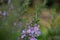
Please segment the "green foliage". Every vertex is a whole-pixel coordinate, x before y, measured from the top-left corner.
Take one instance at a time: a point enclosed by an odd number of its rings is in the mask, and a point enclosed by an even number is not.
[[[0,17],[0,40],[17,40],[17,38],[21,35],[21,31],[25,28],[27,28],[26,25],[26,23],[28,19],[25,17],[27,13],[29,15],[27,12],[29,10],[29,6],[28,6],[30,2],[30,0],[11,0],[11,1],[10,5],[5,5],[5,4],[1,6],[0,7],[0,11],[5,12],[3,11],[7,11],[8,15],[7,13],[7,16],[4,16]],[[41,10],[45,8],[45,4],[47,0],[43,0],[45,1],[43,3],[39,3],[39,2],[35,5],[34,10],[34,19],[35,17],[34,21],[35,19],[34,23],[40,22],[39,26],[40,24],[40,28],[41,34],[39,37],[36,38],[39,40],[51,40],[49,39],[54,40],[60,40],[60,14],[59,16],[56,12],[56,9],[58,12],[60,5],[56,5],[55,7],[55,5],[52,7],[50,13],[51,11],[51,20],[50,18],[51,23],[47,24],[48,26],[49,27],[44,26],[41,22],[41,18],[39,18],[40,16]],[[18,28],[20,29],[16,28],[19,26],[16,26],[14,26],[14,22],[17,22],[17,25],[18,25],[18,22],[23,22],[22,23],[22,27]],[[13,8],[11,8],[11,5],[13,5]],[[59,6],[59,7],[58,8],[58,6]],[[43,10],[43,12],[44,12],[44,11]],[[0,14],[0,16],[1,16],[1,15]],[[29,18],[30,18],[30,17],[29,16]],[[40,20],[39,21],[39,19],[40,19]],[[13,32],[12,33],[12,31],[13,31]]]

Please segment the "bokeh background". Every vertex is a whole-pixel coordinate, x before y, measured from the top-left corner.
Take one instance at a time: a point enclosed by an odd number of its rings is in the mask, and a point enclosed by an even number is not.
[[[27,27],[27,25],[31,23],[33,19],[34,15],[36,18],[35,14],[36,16],[36,12],[38,16],[37,16],[39,20],[40,29],[41,31],[41,35],[38,37],[36,38],[39,40],[60,40],[60,0],[0,0],[0,40],[18,40],[18,36],[20,38],[19,36],[21,35],[21,31],[25,28]]]

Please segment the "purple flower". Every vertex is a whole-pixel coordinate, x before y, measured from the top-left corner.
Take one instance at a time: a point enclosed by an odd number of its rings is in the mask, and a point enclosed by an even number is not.
[[[31,34],[34,34],[34,30],[32,26],[31,29]]]
[[[34,32],[33,27],[28,26],[27,33],[29,33],[33,34]]]
[[[26,30],[24,30],[23,29],[22,34],[26,34]]]
[[[20,37],[23,38],[27,35],[24,34]]]
[[[36,31],[35,34],[38,36],[41,34],[40,31]]]
[[[35,24],[34,27],[34,31],[38,31],[39,29],[39,25]]]
[[[21,38],[24,38],[26,35],[26,30],[23,30],[22,33]]]
[[[30,33],[29,36],[30,36],[34,35]]]
[[[34,34],[34,30],[33,31],[32,29],[31,34]]]
[[[35,35],[31,33],[28,35],[31,37],[35,37]]]
[[[34,27],[29,26],[31,25],[28,26],[27,30],[23,30],[22,33],[21,39],[22,38],[27,37],[25,36],[30,35],[28,36],[30,39],[31,40],[37,40],[35,37],[39,36],[41,34],[39,30],[39,25],[35,24]],[[27,34],[28,35],[26,35],[26,34]]]
[[[27,29],[27,33],[31,33],[31,29]]]
[[[32,27],[28,26],[27,31],[27,33],[31,33],[31,28]]]
[[[34,31],[38,31],[40,29],[38,27],[34,27]]]
[[[39,30],[39,26],[40,25],[36,24],[34,26],[35,35],[39,36],[41,34]]]

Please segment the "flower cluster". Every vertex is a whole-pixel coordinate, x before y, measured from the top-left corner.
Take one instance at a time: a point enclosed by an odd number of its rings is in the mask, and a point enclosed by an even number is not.
[[[28,28],[27,29],[22,31],[22,35],[21,38],[25,38],[28,34],[28,39],[31,40],[38,40],[35,38],[41,34],[39,29],[39,25],[37,24],[35,24],[34,27],[28,26]]]

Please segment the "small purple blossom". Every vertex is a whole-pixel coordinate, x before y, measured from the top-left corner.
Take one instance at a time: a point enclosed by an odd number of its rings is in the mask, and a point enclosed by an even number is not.
[[[32,36],[30,37],[34,36],[34,35],[30,33],[29,36]]]
[[[34,33],[34,31],[32,27],[28,26],[27,33],[35,34]]]
[[[34,31],[38,31],[39,29],[39,27],[34,27]]]
[[[27,37],[25,36],[30,35],[28,36],[30,39],[31,40],[37,40],[35,37],[39,36],[41,34],[39,30],[39,25],[37,24],[35,24],[34,27],[28,26],[27,30],[23,30],[22,33],[22,37],[21,35],[22,38]],[[26,34],[27,34],[28,35],[26,35]]]
[[[31,33],[31,29],[27,29],[27,33]]]
[[[20,37],[23,38],[27,35],[24,34]]]
[[[26,30],[24,30],[23,29],[22,34],[26,34]]]
[[[24,38],[26,35],[26,30],[24,30],[23,29],[21,38]]]
[[[31,28],[32,27],[28,26],[27,31],[27,33],[31,33]]]
[[[34,26],[34,31],[38,31],[39,30],[39,26],[40,25],[36,24]]]
[[[36,31],[35,34],[38,36],[41,34],[40,31]]]
[[[31,34],[34,34],[34,30],[31,30]]]

